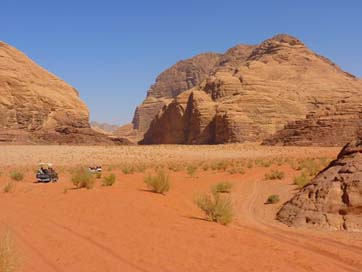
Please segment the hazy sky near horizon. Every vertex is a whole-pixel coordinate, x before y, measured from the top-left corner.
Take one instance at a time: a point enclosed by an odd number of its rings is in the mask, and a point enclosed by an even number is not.
[[[68,82],[78,90],[82,99],[87,103],[91,113],[91,120],[120,124],[131,121],[135,107],[142,102],[148,89],[159,73],[178,61],[203,52],[223,52],[237,44],[256,44],[278,33],[287,33],[299,38],[313,50],[331,59],[345,70],[362,78],[362,1],[356,0],[303,0],[261,0],[257,1],[227,0],[220,1],[206,0],[185,0],[181,1],[167,0],[138,0],[128,1],[106,0],[101,1],[71,0],[54,1],[44,0],[1,0],[0,39],[18,48],[39,64]]]

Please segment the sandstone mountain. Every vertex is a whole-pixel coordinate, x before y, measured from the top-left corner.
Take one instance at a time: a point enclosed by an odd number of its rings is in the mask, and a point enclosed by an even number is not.
[[[212,57],[212,61],[202,60],[203,64],[207,63],[207,69],[203,68],[200,77],[195,73],[174,79],[179,64],[164,72],[167,76],[167,80],[161,75],[149,92],[145,102],[136,111],[134,120],[135,128],[145,131],[150,124],[141,144],[175,144],[179,143],[196,144],[211,144],[250,141],[260,141],[270,138],[273,134],[287,126],[288,132],[279,133],[279,139],[291,134],[296,135],[291,130],[300,124],[306,133],[289,141],[285,140],[284,144],[295,144],[297,138],[300,144],[310,144],[319,139],[319,143],[327,145],[341,145],[354,139],[359,128],[360,118],[360,110],[362,106],[362,81],[343,71],[329,60],[315,53],[299,40],[288,35],[278,35],[255,46],[240,45],[228,50],[225,54],[199,55],[204,59]],[[328,140],[324,135],[343,127],[344,133],[335,132]],[[191,60],[183,62],[187,68]],[[317,130],[323,126],[327,126],[325,130]],[[317,137],[309,139],[311,133]],[[280,141],[273,140],[268,143],[277,143]],[[162,106],[162,109],[154,115]]]
[[[313,180],[310,184],[306,186],[284,205],[277,215],[277,218],[282,222],[292,226],[300,226],[333,230],[362,231],[362,141],[361,138],[359,140],[352,142],[344,147],[338,156],[338,158],[334,161]]]
[[[177,95],[201,83],[209,74],[219,60],[221,55],[213,53],[204,53],[189,59],[181,61],[163,72],[156,78],[156,81],[147,92],[147,96],[143,103],[136,109],[131,126],[129,123],[114,134],[121,136],[125,136],[135,141],[142,139],[144,134],[148,129],[151,122],[156,114],[161,110],[163,106],[171,102]]]
[[[87,107],[80,99],[78,93],[74,88],[39,66],[21,52],[6,43],[0,42],[0,142],[43,143],[110,143],[112,142],[103,135],[95,132],[90,128],[89,121],[89,115]]]
[[[106,134],[112,134],[119,129],[119,127],[118,125],[114,125],[106,123],[102,123],[94,121],[90,122],[90,124],[92,129],[101,133]]]

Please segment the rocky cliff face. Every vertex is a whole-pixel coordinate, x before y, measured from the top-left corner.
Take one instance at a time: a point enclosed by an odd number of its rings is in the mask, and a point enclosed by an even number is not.
[[[108,140],[91,130],[89,124],[89,116],[87,107],[80,99],[77,91],[72,87],[36,64],[18,50],[0,41],[0,142],[47,143],[59,143],[108,142]]]
[[[163,72],[157,77],[155,84],[153,84],[147,94],[147,96],[143,103],[136,109],[132,123],[134,131],[127,130],[126,135],[134,135],[134,139],[142,139],[143,135],[148,129],[151,122],[156,115],[163,106],[171,102],[177,95],[201,83],[210,73],[220,58],[220,54],[210,53],[205,53],[186,60],[181,61]],[[123,128],[116,134],[121,135],[125,132]]]
[[[264,140],[262,144],[271,145],[287,145],[310,146],[340,146],[345,144],[356,138],[362,128],[362,110],[360,100],[361,99],[354,97],[339,101],[334,104],[309,113],[305,119],[298,120],[290,122],[282,129],[278,131],[272,136]]]
[[[153,121],[145,135],[142,143],[147,144],[175,143],[202,144],[253,141],[260,141],[269,137],[281,129],[290,122],[302,119],[317,112],[320,116],[323,109],[330,109],[330,115],[337,111],[343,116],[342,120],[347,120],[351,116],[358,116],[359,112],[362,107],[362,85],[360,80],[342,70],[329,60],[316,54],[306,47],[299,39],[286,35],[278,35],[256,46],[238,46],[231,49],[220,57],[210,73],[202,82],[165,105]],[[328,142],[339,145],[343,141],[352,139],[358,126],[354,121],[359,119],[354,117],[348,126],[348,132],[342,137],[335,136]],[[334,121],[329,122],[330,126],[339,125],[338,117],[328,117]],[[323,141],[322,133],[319,138]]]
[[[334,161],[313,180],[310,184],[306,186],[284,205],[277,215],[278,220],[291,226],[317,228],[333,230],[362,231],[362,138],[345,146],[338,156],[337,160]]]

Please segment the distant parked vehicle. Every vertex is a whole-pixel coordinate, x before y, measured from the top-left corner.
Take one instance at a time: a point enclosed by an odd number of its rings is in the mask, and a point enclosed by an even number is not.
[[[91,166],[88,168],[91,173],[101,173],[102,171],[102,167],[101,166],[97,166],[91,167]]]
[[[39,168],[36,175],[37,181],[40,183],[57,182],[58,180],[58,174],[53,168],[52,164],[50,163],[40,163],[39,166]]]

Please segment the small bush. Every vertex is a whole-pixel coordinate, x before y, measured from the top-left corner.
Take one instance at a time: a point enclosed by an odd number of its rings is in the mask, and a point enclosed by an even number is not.
[[[300,188],[302,188],[308,184],[309,184],[311,179],[307,175],[304,171],[300,176],[294,178],[294,184],[295,184]]]
[[[169,176],[163,171],[159,171],[155,176],[149,175],[146,177],[145,177],[144,181],[149,189],[154,192],[157,193],[164,194],[170,190],[170,185]]]
[[[207,164],[203,164],[202,167],[203,172],[204,171],[208,171],[210,166]]]
[[[279,196],[280,195],[270,195],[267,199],[266,203],[269,204],[274,204],[279,202],[280,201]]]
[[[135,172],[135,168],[133,166],[127,165],[123,165],[121,168],[121,169],[124,174],[133,174]]]
[[[205,214],[208,220],[224,225],[228,224],[232,221],[233,217],[233,209],[232,204],[230,198],[223,197],[218,193],[213,192],[212,194],[204,194],[199,196],[195,199],[195,203]]]
[[[103,178],[102,182],[103,186],[111,186],[116,182],[116,178],[115,174],[111,173],[111,174]]]
[[[193,165],[187,165],[186,169],[187,173],[190,177],[195,177],[197,169],[198,169],[197,166]]]
[[[268,180],[281,180],[283,179],[285,175],[283,171],[277,170],[273,170],[269,173],[266,173],[265,175],[265,179]]]
[[[23,180],[24,176],[24,174],[22,172],[18,171],[13,171],[10,173],[10,177],[12,180],[19,181]]]
[[[74,185],[78,188],[83,188],[92,189],[94,186],[95,181],[94,178],[93,174],[89,172],[89,170],[85,168],[82,168],[75,170],[72,175],[72,179],[71,180]]]
[[[3,272],[15,272],[18,266],[18,258],[16,250],[12,240],[9,234],[7,232],[0,240],[0,271]]]
[[[11,193],[15,191],[16,184],[14,184],[16,183],[12,181],[12,182],[7,183],[4,188],[3,191],[5,193]]]
[[[230,193],[231,190],[233,186],[234,185],[229,182],[221,182],[217,184],[213,187],[212,188],[212,192],[217,193]]]

